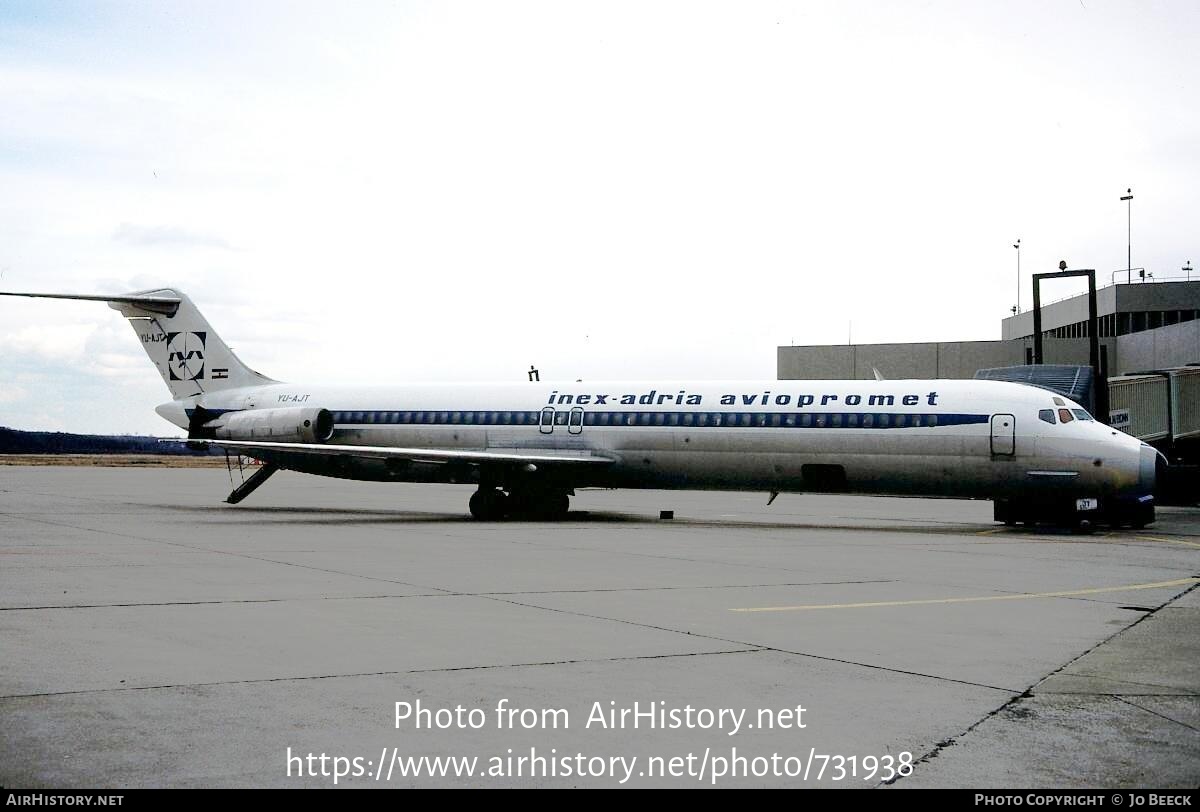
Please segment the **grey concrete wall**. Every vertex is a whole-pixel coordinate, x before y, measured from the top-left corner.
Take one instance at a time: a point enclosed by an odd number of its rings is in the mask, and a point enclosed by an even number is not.
[[[938,364],[938,349],[935,343],[904,343],[902,344],[877,344],[856,346],[853,358],[853,378],[870,379],[874,377],[873,368],[877,369],[886,378],[920,378],[935,377]]]
[[[1044,363],[1055,364],[1086,365],[1090,363],[1090,339],[1082,338],[1059,339],[1053,338],[1044,338]],[[1101,346],[1106,346],[1110,369],[1115,371],[1119,365],[1117,341],[1115,338],[1100,339]],[[1034,341],[1030,338],[1020,341],[1025,346],[1032,347]]]
[[[1110,285],[1097,291],[1097,310],[1099,316],[1120,312],[1163,311],[1186,309],[1200,309],[1200,281],[1191,281]],[[1088,314],[1086,294],[1063,301],[1042,305],[1043,330],[1049,330],[1086,320]],[[1002,320],[1002,339],[1013,339],[1033,335],[1033,315],[1031,310]],[[1098,284],[1108,284],[1108,279],[1097,279]],[[1031,295],[1025,302],[1032,304]],[[1054,289],[1044,286],[1043,291]]]
[[[1124,285],[1117,286],[1117,304],[1121,312],[1134,311],[1156,311],[1200,308],[1200,282],[1164,282]]]
[[[1043,283],[1042,329],[1045,331],[1086,320],[1088,316],[1088,303],[1086,291],[1081,295],[1062,301],[1045,304],[1049,300],[1056,297],[1051,293],[1054,289],[1052,279],[1050,283]],[[1033,312],[1030,310],[1002,320],[1001,328],[1002,339],[1007,340],[1033,335]],[[1124,286],[1103,287],[1097,291],[1097,315],[1102,316],[1116,312],[1118,300],[1116,291]],[[1032,307],[1032,291],[1027,299],[1023,300],[1028,306]],[[1097,279],[1097,284],[1104,284],[1106,280]],[[1086,280],[1074,280],[1076,285]]]
[[[1123,336],[1117,339],[1120,370],[1121,374],[1179,366],[1200,362],[1200,321],[1192,321]]]
[[[854,345],[812,345],[810,346],[781,346],[777,348],[777,378],[781,380],[841,380],[853,378]]]
[[[990,341],[986,342],[946,342],[939,344],[939,364],[935,378],[972,378],[977,369],[1017,365],[1025,363],[1025,348],[1021,342]]]
[[[1032,339],[1016,341],[992,341],[894,344],[781,346],[777,348],[777,377],[782,380],[813,379],[872,379],[874,366],[887,379],[917,378],[970,379],[978,369],[1025,364],[1027,346],[1032,348]],[[1046,339],[1044,345],[1045,363],[1087,365],[1090,351],[1088,339]],[[1117,339],[1104,339],[1101,344],[1107,345],[1111,367],[1116,363]],[[1200,327],[1200,322],[1191,322],[1195,326]]]
[[[819,345],[779,347],[777,351],[777,377],[782,380],[870,379],[874,377],[872,366],[878,367],[882,375],[891,378],[928,378],[936,367],[936,344],[878,344],[874,345]]]

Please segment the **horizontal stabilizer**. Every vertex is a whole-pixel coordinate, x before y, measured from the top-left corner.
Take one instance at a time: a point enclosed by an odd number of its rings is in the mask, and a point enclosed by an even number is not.
[[[127,319],[144,350],[160,373],[174,400],[196,397],[223,390],[268,384],[275,382],[243,364],[184,293],[172,288],[160,288],[113,295],[21,292],[0,291],[0,296],[105,302]]]
[[[135,294],[110,296],[104,295],[49,293],[19,292],[10,292],[0,291],[0,295],[24,297],[106,302],[112,305],[118,304],[134,306],[145,311],[173,316],[177,311],[181,302],[180,297]]]

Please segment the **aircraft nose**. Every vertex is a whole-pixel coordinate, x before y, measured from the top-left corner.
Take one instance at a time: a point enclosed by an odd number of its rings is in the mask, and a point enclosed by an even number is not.
[[[1166,461],[1158,451],[1149,445],[1143,444],[1140,450],[1139,469],[1139,492],[1143,494],[1153,494],[1156,488],[1156,484],[1161,485],[1165,480]]]

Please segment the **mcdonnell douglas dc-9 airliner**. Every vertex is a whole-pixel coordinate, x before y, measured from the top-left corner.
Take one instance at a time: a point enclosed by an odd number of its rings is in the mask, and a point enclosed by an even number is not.
[[[1028,385],[988,380],[632,381],[499,384],[330,386],[276,382],[243,365],[183,292],[160,289],[115,296],[19,293],[1,295],[103,301],[126,317],[173,396],[156,411],[198,443],[213,444],[264,462],[226,501],[237,503],[279,469],[360,480],[473,484],[470,513],[482,521],[513,517],[560,518],[568,512],[569,496],[582,487],[700,489],[781,492],[825,492],[995,499],[995,519],[1008,523],[1045,521],[1143,526],[1154,519],[1154,486],[1164,461],[1152,447],[1094,420],[1083,407],[1058,393]]]

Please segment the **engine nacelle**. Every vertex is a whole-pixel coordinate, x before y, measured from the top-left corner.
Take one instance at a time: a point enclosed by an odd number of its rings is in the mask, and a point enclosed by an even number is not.
[[[327,441],[333,436],[334,420],[331,411],[322,408],[300,407],[248,410],[227,413],[203,426],[213,431],[217,439],[238,440],[262,440],[270,442],[292,442],[319,443]]]

